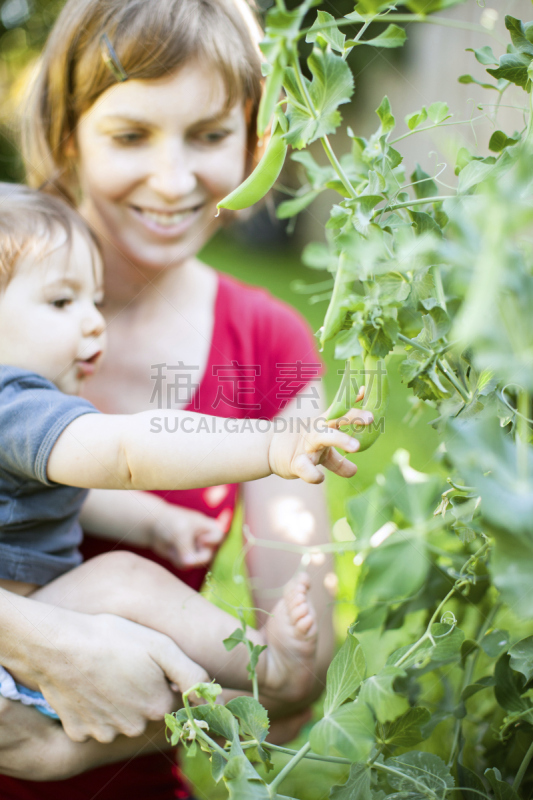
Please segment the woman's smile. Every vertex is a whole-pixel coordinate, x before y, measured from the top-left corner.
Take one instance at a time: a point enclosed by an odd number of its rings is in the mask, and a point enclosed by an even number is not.
[[[201,212],[204,204],[200,204],[183,210],[169,211],[163,211],[131,205],[130,210],[135,216],[148,230],[157,235],[171,238],[178,237],[184,233],[195,221]]]

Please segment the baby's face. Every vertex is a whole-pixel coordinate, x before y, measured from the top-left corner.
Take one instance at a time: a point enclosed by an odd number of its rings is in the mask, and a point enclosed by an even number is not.
[[[41,254],[29,253],[19,259],[14,276],[0,296],[0,363],[15,366],[38,373],[54,383],[60,390],[68,394],[79,394],[87,377],[97,369],[105,348],[105,322],[98,308],[103,296],[101,263],[81,233],[74,231],[70,247],[66,244],[64,232],[59,232]]]

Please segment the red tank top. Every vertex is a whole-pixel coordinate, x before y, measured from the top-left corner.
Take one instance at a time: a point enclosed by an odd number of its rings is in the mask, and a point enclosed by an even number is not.
[[[292,399],[307,387],[310,396],[318,395],[311,383],[320,376],[322,369],[311,332],[300,316],[289,306],[275,299],[264,290],[250,287],[224,275],[220,275],[216,300],[213,335],[205,373],[198,387],[194,388],[187,410],[223,417],[272,419]],[[0,800],[171,800],[190,797],[172,754],[167,752],[138,757],[129,761],[106,765],[64,781],[38,782],[19,780],[0,775]],[[168,502],[197,510],[219,519],[225,531],[229,531],[236,503],[238,484],[191,490],[156,492]],[[150,551],[86,535],[82,547],[85,560],[115,548],[127,549],[161,564],[191,587],[199,590],[207,572],[205,568],[180,571]],[[179,347],[177,347],[176,365],[167,365],[161,376],[161,390],[167,391],[179,368]]]

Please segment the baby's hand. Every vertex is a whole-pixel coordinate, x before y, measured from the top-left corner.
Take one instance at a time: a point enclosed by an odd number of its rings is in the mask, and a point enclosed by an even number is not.
[[[201,513],[162,501],[150,525],[150,546],[153,551],[169,561],[176,567],[180,569],[191,569],[209,564],[224,537],[224,533],[216,520]]]
[[[342,419],[325,422],[323,418],[304,420],[292,419],[292,427],[295,432],[274,432],[269,449],[269,464],[273,473],[287,479],[300,478],[309,483],[321,483],[325,477],[322,471],[318,469],[318,464],[343,477],[352,477],[357,471],[357,467],[337,452],[336,447],[343,448],[346,452],[355,453],[359,448],[359,441],[338,429],[339,425],[346,426],[350,424],[367,425],[373,422],[372,412],[352,408]]]

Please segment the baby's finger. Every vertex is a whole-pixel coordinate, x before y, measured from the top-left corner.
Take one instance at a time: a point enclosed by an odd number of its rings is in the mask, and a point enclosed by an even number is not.
[[[329,470],[342,477],[353,477],[357,471],[356,465],[350,462],[333,448],[329,448],[322,462],[322,466]]]
[[[348,410],[344,416],[335,420],[330,420],[326,422],[327,426],[331,428],[337,429],[343,426],[354,425],[369,425],[375,420],[371,411],[360,409],[352,408]]]
[[[198,540],[201,545],[206,546],[212,545],[216,545],[220,544],[224,537],[224,533],[222,529],[215,523],[208,530],[204,531],[198,536]]]
[[[359,388],[358,394],[355,400],[355,403],[360,402],[364,397],[366,389],[364,385]]]
[[[360,445],[359,441],[346,433],[336,429],[326,428],[325,430],[317,431],[315,435],[307,440],[307,451],[311,452],[318,449],[328,447],[336,447],[341,448],[348,452],[353,453],[359,449]]]
[[[301,454],[294,459],[293,467],[293,471],[296,476],[309,483],[314,484],[318,484],[324,481],[325,477],[322,471],[318,469],[318,467],[313,464],[311,459],[306,454]]]

